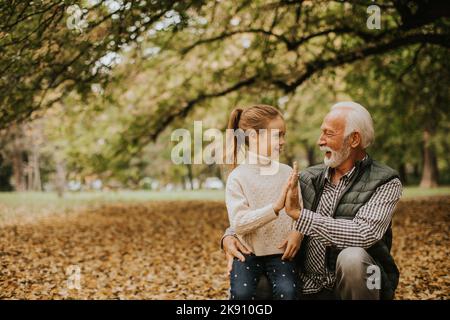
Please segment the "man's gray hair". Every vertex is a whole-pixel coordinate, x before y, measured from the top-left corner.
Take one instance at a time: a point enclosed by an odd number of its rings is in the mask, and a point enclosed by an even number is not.
[[[353,132],[359,132],[361,136],[361,144],[364,149],[374,142],[374,132],[373,121],[371,116],[369,112],[361,105],[357,103],[350,101],[345,101],[334,104],[331,108],[331,110],[341,109],[344,110],[350,110],[346,115],[345,138]]]

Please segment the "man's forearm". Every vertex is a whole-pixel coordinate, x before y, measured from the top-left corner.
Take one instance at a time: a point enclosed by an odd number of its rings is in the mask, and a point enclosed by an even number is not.
[[[340,248],[344,248],[352,246],[365,248],[369,247],[381,238],[389,226],[395,206],[401,196],[402,188],[400,181],[395,179],[379,187],[367,204],[361,207],[353,220],[337,219],[304,209],[296,223],[296,229],[304,234],[320,241],[325,245],[332,245]]]
[[[312,238],[320,241],[326,246],[335,246],[339,248],[354,247],[360,247],[365,248],[369,247],[378,240],[377,236],[372,230],[371,226],[363,221],[355,220],[336,219],[328,216],[323,216],[317,213],[305,209],[302,212],[301,216],[296,225],[296,229],[300,232]]]

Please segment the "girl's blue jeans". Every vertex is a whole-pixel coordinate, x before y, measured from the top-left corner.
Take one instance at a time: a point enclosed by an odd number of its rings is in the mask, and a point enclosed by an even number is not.
[[[298,296],[298,270],[295,261],[285,261],[281,260],[282,254],[263,256],[256,256],[252,254],[244,256],[246,261],[242,262],[236,258],[234,259],[232,269],[230,276],[231,292],[231,300],[255,300],[257,284],[262,274],[266,275],[272,287],[273,299],[280,300],[296,300]]]

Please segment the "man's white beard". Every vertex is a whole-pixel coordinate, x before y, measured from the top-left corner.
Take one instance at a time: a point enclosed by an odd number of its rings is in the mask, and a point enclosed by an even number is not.
[[[345,140],[343,145],[341,149],[337,151],[335,151],[329,147],[325,146],[320,147],[320,150],[326,152],[328,151],[332,153],[329,159],[325,154],[324,159],[324,164],[332,168],[335,168],[341,164],[348,158],[350,154],[351,148],[347,141]]]

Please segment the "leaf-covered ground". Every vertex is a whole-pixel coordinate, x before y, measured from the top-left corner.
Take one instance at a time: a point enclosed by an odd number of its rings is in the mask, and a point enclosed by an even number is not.
[[[11,223],[0,227],[0,299],[8,299],[223,299],[227,298],[228,279],[225,274],[225,260],[218,246],[221,236],[228,223],[223,202],[187,201],[155,202],[103,206],[89,211],[59,215],[52,215],[32,221]],[[449,255],[450,197],[435,197],[430,199],[401,201],[396,211],[394,221],[394,255],[401,270],[401,279],[396,299],[446,299],[450,298]],[[74,272],[78,267],[80,271],[80,279]]]

